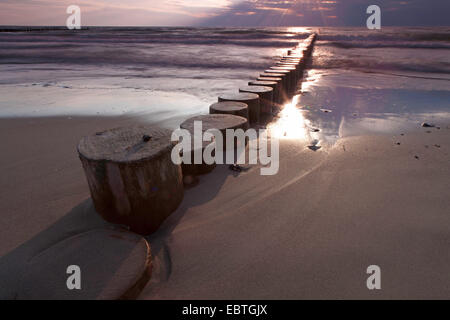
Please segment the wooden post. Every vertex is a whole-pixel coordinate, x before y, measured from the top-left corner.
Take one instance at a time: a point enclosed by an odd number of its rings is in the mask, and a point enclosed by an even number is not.
[[[225,139],[227,129],[242,129],[245,131],[249,128],[248,119],[243,117],[239,116],[224,114],[212,114],[210,115],[203,115],[190,118],[182,123],[180,126],[181,129],[187,130],[193,134],[194,132],[194,125],[196,121],[201,122],[203,132],[206,132],[207,130],[214,129],[220,130]]]
[[[241,129],[245,131],[248,129],[249,125],[248,119],[240,116],[225,114],[213,114],[209,115],[203,115],[190,118],[182,123],[179,128],[188,130],[194,138],[194,128],[195,122],[201,122],[202,126],[202,133],[212,129],[220,130],[223,136],[223,140],[224,152],[226,147],[226,129]],[[195,158],[194,154],[195,150],[193,148],[190,156],[191,164],[182,163],[183,174],[186,180],[196,182],[196,176],[199,175],[209,173],[216,167],[215,163],[211,165],[205,163],[197,164],[194,163]],[[205,149],[211,142],[202,142],[202,156]],[[188,185],[191,183],[185,183]]]
[[[260,100],[258,94],[248,93],[238,93],[236,94],[227,94],[221,95],[218,99],[219,102],[228,102],[226,101],[240,102],[244,103],[248,105],[249,111],[250,124],[259,123],[260,117]]]
[[[279,64],[296,64],[300,70],[300,71],[302,74],[306,66],[306,59],[281,59],[279,62]]]
[[[226,129],[231,129],[239,127],[247,128],[248,124],[248,119],[243,117],[224,114],[212,114],[210,115],[203,115],[190,118],[183,122],[180,126],[181,129],[184,129],[190,132],[193,140],[194,138],[194,126],[195,122],[201,122],[202,126],[202,134],[208,130],[213,129],[219,129],[225,138]],[[183,150],[183,152],[191,153],[189,157],[191,161],[191,164],[185,163],[182,164],[182,169],[185,185],[190,185],[197,181],[196,176],[209,173],[216,167],[216,163],[212,164],[207,164],[202,160],[202,164],[195,164],[195,154],[194,143],[192,140],[191,151]],[[205,149],[211,142],[206,142],[202,140],[201,149],[202,156]],[[228,103],[228,102],[217,103],[219,104]]]
[[[250,120],[249,113],[249,109],[247,104],[239,102],[232,101],[228,101],[226,102],[219,102],[214,104],[210,106],[210,114],[227,114],[239,116],[246,118],[248,120]]]
[[[171,141],[171,131],[154,127],[138,126],[114,129],[83,138],[78,145],[78,151],[87,179],[96,211],[106,220],[112,223],[126,225],[134,232],[144,235],[148,235],[156,231],[163,222],[180,204],[184,195],[182,180],[181,166],[173,164],[171,154],[174,145]]]
[[[289,71],[289,76],[291,80],[290,80],[292,85],[291,90],[291,94],[293,94],[294,93],[296,88],[297,88],[298,77],[298,73],[296,67],[288,66],[274,66],[269,68],[272,70],[279,71],[285,70]]]
[[[289,99],[291,96],[293,85],[293,79],[292,74],[290,70],[285,70],[281,69],[277,70],[269,69],[264,71],[265,73],[280,74],[285,74],[287,79],[287,82],[286,93]]]
[[[266,86],[258,85],[249,85],[245,87],[242,87],[238,90],[241,92],[246,92],[258,94],[260,98],[261,104],[261,113],[268,115],[266,114],[272,115],[273,104],[274,98],[274,91],[276,88],[276,83],[268,83],[270,84]]]
[[[275,65],[278,67],[286,67],[295,68],[296,81],[297,85],[298,83],[303,77],[303,73],[304,69],[303,70],[303,65],[299,63],[280,62]]]
[[[289,79],[287,74],[283,73],[262,73],[259,78],[271,78],[275,77],[278,78],[282,78],[282,82],[281,97],[282,102],[280,103],[283,103],[288,100],[288,85]]]
[[[295,68],[298,75],[302,70],[302,67],[300,63],[301,62],[277,62],[276,65],[278,67],[288,67]]]
[[[278,103],[279,99],[280,92],[281,86],[281,81],[271,81],[267,80],[267,81],[262,80],[258,80],[256,81],[251,81],[247,84],[250,86],[260,86],[271,87],[273,90],[273,96],[272,105],[270,113],[272,113],[275,106]]]
[[[265,77],[260,77],[255,81],[249,82],[249,85],[254,85],[252,84],[260,81],[265,82],[274,82],[277,84],[277,88],[275,94],[274,101],[278,108],[283,103],[283,99],[282,95],[283,89],[283,79],[281,78],[275,77],[271,77],[263,78]]]

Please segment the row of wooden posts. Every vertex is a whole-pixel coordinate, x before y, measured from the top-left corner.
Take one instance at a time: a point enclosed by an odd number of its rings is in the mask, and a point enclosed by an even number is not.
[[[178,208],[184,196],[183,177],[194,177],[211,171],[215,166],[195,165],[177,165],[172,162],[171,153],[174,145],[171,141],[172,131],[154,127],[137,126],[110,130],[83,138],[78,145],[78,152],[85,172],[96,211],[106,220],[112,223],[128,226],[131,231],[144,235],[149,235],[156,231],[168,216]],[[227,129],[247,128],[271,120],[273,114],[278,112],[283,104],[293,97],[302,78],[307,62],[311,56],[316,37],[314,33],[304,43],[289,51],[272,67],[266,70],[247,86],[240,88],[238,93],[221,95],[216,103],[210,106],[210,114],[189,119],[182,123],[180,127],[193,132],[194,121],[202,121],[203,130],[218,129],[223,132]]]

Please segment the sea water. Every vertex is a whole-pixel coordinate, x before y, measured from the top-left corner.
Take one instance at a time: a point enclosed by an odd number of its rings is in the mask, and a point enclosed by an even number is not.
[[[396,132],[414,127],[422,121],[447,123],[450,117],[450,28],[385,28],[373,31],[361,28],[111,28],[95,27],[87,30],[73,31],[63,29],[31,31],[11,28],[13,32],[0,32],[0,117],[87,116],[100,116],[137,115],[146,121],[174,129],[186,117],[208,113],[208,107],[223,93],[234,92],[272,65],[281,55],[314,32],[319,34],[312,61],[299,94],[286,110],[285,118],[289,123],[283,136],[290,137],[289,126],[299,127],[303,130],[320,129],[319,138],[331,141],[343,136],[382,132]]]

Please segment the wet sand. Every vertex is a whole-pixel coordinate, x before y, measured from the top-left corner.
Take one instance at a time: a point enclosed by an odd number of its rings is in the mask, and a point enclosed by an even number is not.
[[[145,299],[374,299],[398,298],[405,299],[450,298],[450,281],[447,268],[450,264],[449,241],[449,191],[450,129],[434,130],[430,133],[422,130],[402,136],[371,136],[342,139],[333,148],[311,152],[304,143],[286,140],[281,144],[281,172],[274,177],[260,177],[257,168],[236,177],[225,168],[218,169],[196,189],[188,191],[184,204],[159,233],[151,238],[156,262],[161,265],[160,277],[156,273],[141,297]],[[371,265],[379,265],[382,271],[382,291],[368,291],[366,269]]]
[[[450,263],[449,242],[450,208],[449,188],[450,128],[441,124],[441,130],[419,128],[402,136],[382,135],[345,138],[316,152],[309,150],[306,143],[298,140],[281,140],[280,174],[269,177],[262,177],[257,166],[240,174],[230,171],[227,166],[218,167],[212,174],[201,177],[199,186],[187,191],[182,205],[166,222],[158,233],[149,238],[154,256],[154,271],[152,279],[141,295],[141,299],[265,299],[360,298],[364,299],[393,298],[450,298],[448,270]],[[0,163],[1,180],[0,253],[0,297],[13,299],[26,261],[51,245],[74,234],[106,225],[95,213],[89,200],[88,188],[76,151],[76,144],[83,135],[113,127],[138,123],[139,119],[122,117],[14,119],[0,119],[2,156]],[[374,293],[366,288],[366,267],[376,264],[382,269],[382,290]]]

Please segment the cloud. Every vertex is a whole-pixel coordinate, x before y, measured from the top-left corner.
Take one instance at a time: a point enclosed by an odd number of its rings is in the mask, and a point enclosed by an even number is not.
[[[192,24],[198,19],[214,15],[215,11],[227,8],[234,4],[236,0],[135,0],[60,0],[56,1],[46,0],[2,0],[2,9],[0,13],[0,24],[5,25],[64,25],[67,18],[66,9],[69,5],[77,4],[82,10],[82,21],[84,25],[154,25],[179,25]]]
[[[423,26],[434,25],[449,25],[450,1],[446,0],[264,0],[80,0],[2,0],[2,9],[0,13],[0,24],[7,25],[64,25],[67,17],[65,10],[70,4],[78,4],[82,9],[82,21],[83,25],[171,26],[175,25],[214,26],[365,26],[367,17],[366,8],[372,4],[378,4],[382,10],[382,25],[395,25]]]
[[[211,19],[201,21],[199,25],[216,26],[358,26],[362,27],[366,25],[367,15],[366,10],[369,5],[376,4],[380,6],[382,11],[382,24],[386,26],[418,26],[449,25],[448,13],[450,12],[450,1],[445,0],[329,0],[246,0],[229,8],[221,14]],[[253,12],[250,16],[244,13]]]

